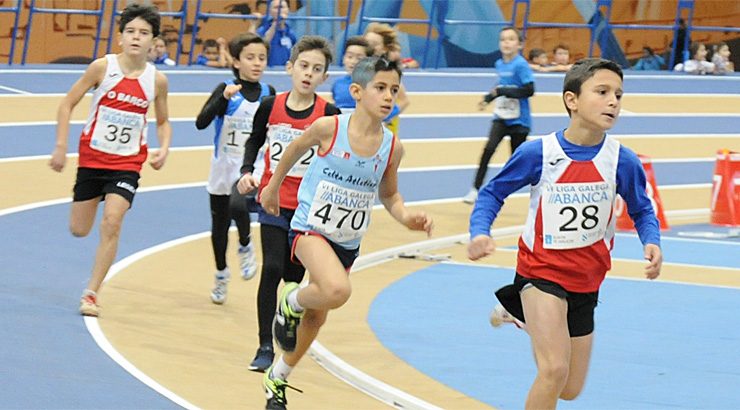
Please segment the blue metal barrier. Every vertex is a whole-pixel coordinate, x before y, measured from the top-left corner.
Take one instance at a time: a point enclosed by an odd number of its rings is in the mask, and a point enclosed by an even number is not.
[[[30,41],[33,15],[37,13],[42,14],[68,14],[91,15],[97,16],[98,20],[92,58],[96,60],[102,25],[103,15],[105,11],[105,1],[101,1],[100,9],[96,10],[71,9],[40,8],[35,6],[36,0],[31,0],[30,5],[23,51],[21,65],[25,65],[28,48]]]
[[[187,15],[187,8],[188,0],[183,0],[181,9],[179,12],[169,11],[160,11],[159,14],[163,17],[169,17],[180,20],[180,25],[178,33],[178,41],[176,55],[174,60],[178,65],[182,50],[182,43],[185,32]],[[113,0],[112,12],[111,15],[108,34],[108,40],[106,50],[106,54],[110,53],[113,40],[113,35],[116,24],[116,17],[121,15],[122,11],[118,10],[117,5],[119,0]],[[161,24],[160,26],[160,34],[161,32]]]
[[[13,13],[15,14],[13,26],[11,32],[10,41],[10,45],[8,61],[8,65],[13,65],[13,60],[15,48],[15,43],[16,39],[22,0],[15,0],[15,6],[5,7],[0,7],[0,13],[4,12],[9,13]]]

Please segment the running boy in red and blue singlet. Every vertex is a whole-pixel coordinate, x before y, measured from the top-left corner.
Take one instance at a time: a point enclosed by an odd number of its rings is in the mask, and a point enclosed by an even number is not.
[[[89,233],[94,223],[99,202],[106,200],[100,227],[100,238],[91,277],[80,301],[80,314],[98,317],[97,293],[115,257],[123,219],[131,205],[138,186],[139,174],[142,164],[147,158],[147,125],[146,114],[150,106],[154,105],[157,121],[157,135],[161,148],[153,154],[149,162],[155,170],[161,169],[167,158],[171,135],[167,106],[167,78],[146,60],[154,38],[159,34],[160,16],[156,8],[130,4],[121,13],[119,43],[123,53],[107,55],[91,63],[83,75],[72,87],[60,104],[57,116],[56,146],[49,164],[54,171],[61,172],[65,165],[71,112],[89,89],[94,88],[91,110],[79,141],[79,162],[70,219],[70,230],[74,236],[83,237]]]
[[[496,244],[490,235],[490,227],[508,196],[523,187],[530,186],[531,194],[529,213],[519,244],[516,275],[513,284],[500,289],[496,294],[505,309],[498,310],[526,323],[536,358],[538,372],[527,399],[526,408],[555,409],[558,398],[573,400],[579,395],[584,385],[593,343],[594,315],[600,285],[611,266],[610,251],[613,245],[615,225],[614,203],[617,193],[624,198],[644,247],[644,256],[649,262],[645,269],[646,276],[653,280],[659,275],[662,263],[659,225],[646,191],[646,180],[641,163],[636,154],[605,133],[615,124],[620,111],[622,92],[622,71],[614,62],[600,59],[585,59],[575,64],[564,77],[563,97],[570,119],[568,128],[521,145],[499,173],[480,192],[470,219],[470,242],[467,253],[472,261],[493,253]]]

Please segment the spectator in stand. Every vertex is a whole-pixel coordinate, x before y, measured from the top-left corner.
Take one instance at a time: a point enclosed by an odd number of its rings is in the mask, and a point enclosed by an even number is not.
[[[154,38],[154,43],[148,54],[148,60],[155,65],[159,64],[160,65],[172,66],[176,65],[175,61],[169,58],[167,50],[167,43],[163,36],[161,35]]]
[[[565,72],[569,70],[574,65],[570,63],[569,46],[562,44],[558,44],[553,51],[554,59],[553,57],[554,64],[551,66],[549,71],[554,72]]]
[[[287,22],[289,7],[287,0],[267,0],[267,2],[262,1],[258,1],[258,5],[267,4],[267,10],[260,26],[257,30],[257,34],[264,38],[270,45],[270,53],[268,59],[268,66],[281,66],[286,64],[289,60],[292,47],[298,41]]]
[[[547,54],[543,49],[535,48],[529,51],[529,65],[532,70],[540,72],[548,72],[551,65],[549,62]]]
[[[222,68],[232,66],[232,60],[227,48],[227,42],[223,37],[219,37],[217,40],[209,39],[203,43],[201,54],[197,56],[195,64],[198,65],[204,65],[209,67]]]
[[[691,74],[699,74],[697,75],[712,74],[715,72],[715,65],[706,60],[707,54],[707,50],[705,44],[698,42],[696,42],[691,44],[689,49],[691,54],[691,59],[687,60],[682,64],[677,64],[673,71],[682,71]]]
[[[635,70],[660,70],[664,68],[665,62],[663,58],[659,55],[656,55],[653,50],[649,47],[645,46],[643,49],[643,57],[639,59],[637,63],[632,67]]]
[[[714,74],[723,74],[730,73],[734,72],[734,65],[729,59],[731,54],[729,46],[726,43],[722,42],[714,46],[714,52],[712,58],[712,62],[715,67]]]

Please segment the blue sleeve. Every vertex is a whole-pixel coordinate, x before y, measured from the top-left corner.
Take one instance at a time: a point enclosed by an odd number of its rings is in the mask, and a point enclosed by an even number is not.
[[[400,114],[400,107],[396,104],[394,104],[394,105],[391,112],[389,113],[387,117],[383,119],[383,122],[388,122],[390,121]]]
[[[470,218],[469,234],[471,238],[480,235],[490,235],[490,229],[506,198],[511,194],[528,185],[536,185],[540,178],[542,170],[542,141],[540,139],[526,142],[517,149],[499,173],[484,186],[480,191]]]
[[[262,24],[257,28],[256,32],[260,37],[264,37],[266,32],[269,29],[270,25],[270,21],[266,19],[262,21]]]
[[[197,65],[206,65],[208,61],[206,57],[202,55],[198,55],[195,63]]]
[[[518,65],[518,74],[522,85],[529,83],[534,83],[534,79],[533,72],[526,60],[522,59]]]
[[[660,228],[651,201],[646,192],[646,177],[641,162],[635,153],[621,145],[617,169],[617,192],[624,200],[627,206],[629,215],[635,225],[639,237],[643,245],[650,244],[660,245]]]
[[[632,67],[635,70],[644,70],[644,61],[645,60],[641,59]]]

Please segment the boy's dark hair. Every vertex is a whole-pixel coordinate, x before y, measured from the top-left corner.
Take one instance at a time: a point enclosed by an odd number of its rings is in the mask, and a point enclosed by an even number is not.
[[[252,33],[243,33],[236,36],[229,41],[228,48],[230,54],[234,60],[238,60],[242,50],[250,44],[262,44],[266,49],[266,55],[269,55],[269,44],[263,38],[256,34]],[[232,70],[236,78],[239,78],[239,70],[232,66]]]
[[[529,55],[529,60],[531,61],[540,56],[547,53],[542,49],[538,48],[533,48],[535,49],[530,50]]]
[[[557,52],[558,49],[562,49],[568,51],[569,51],[569,47],[567,45],[563,44],[559,44],[553,49],[553,53]]]
[[[333,60],[333,56],[331,48],[328,41],[324,37],[311,35],[305,35],[292,47],[289,61],[294,64],[300,54],[308,51],[317,50],[324,54],[325,60],[324,72],[328,71],[329,66]]]
[[[202,45],[202,49],[204,50],[207,48],[214,47],[218,48],[219,47],[218,42],[214,39],[208,39],[204,41]]]
[[[565,75],[563,87],[563,98],[566,92],[573,92],[576,96],[580,96],[582,84],[595,75],[596,71],[604,69],[609,70],[619,75],[620,79],[623,79],[623,73],[619,65],[612,61],[599,58],[586,58],[576,62]],[[572,115],[566,104],[566,109],[569,116]],[[565,103],[564,97],[563,102]]]
[[[651,47],[645,46],[643,48],[644,51],[647,51],[650,56],[654,56],[655,55],[654,52]]]
[[[348,38],[345,43],[344,48],[345,52],[350,46],[358,46],[362,47],[365,51],[366,58],[373,55],[374,51],[370,46],[366,39],[362,36],[358,35],[354,36]]]
[[[692,42],[690,45],[689,49],[690,53],[690,59],[693,59],[701,46],[705,45],[704,44],[700,42]]]
[[[382,57],[367,57],[358,62],[352,73],[352,82],[359,85],[364,88],[370,83],[377,73],[383,71],[394,71],[398,73],[400,79],[402,72],[400,67],[396,61],[392,61]]]
[[[125,26],[130,22],[136,18],[139,17],[149,23],[152,28],[152,34],[154,38],[160,35],[160,15],[156,6],[145,6],[133,3],[125,7],[121,14],[119,26],[119,32],[123,33]]]
[[[524,39],[521,32],[519,30],[512,26],[505,26],[500,30],[499,35],[500,37],[500,33],[501,33],[508,30],[514,31],[517,35],[517,36],[519,43],[523,43]]]

